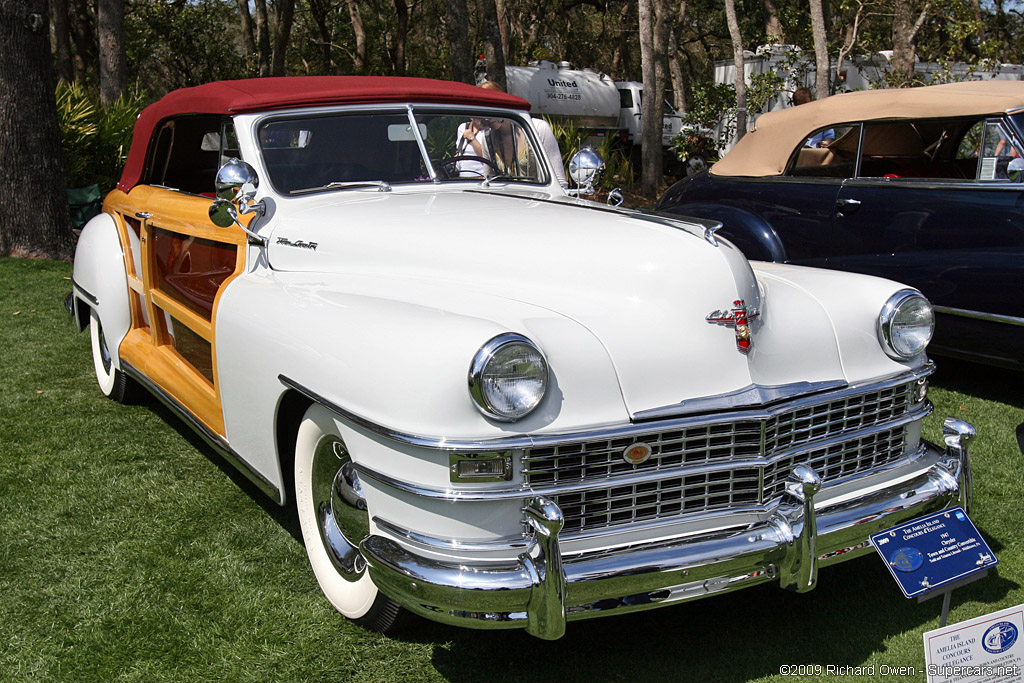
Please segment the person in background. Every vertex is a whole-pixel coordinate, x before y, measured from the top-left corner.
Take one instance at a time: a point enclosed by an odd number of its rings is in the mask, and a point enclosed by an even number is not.
[[[568,187],[566,175],[561,153],[556,139],[550,126],[545,120],[538,118],[531,118],[535,133],[548,159],[557,180],[563,189]],[[484,81],[478,87],[501,92],[506,92],[499,84],[492,81]]]
[[[457,130],[458,140],[456,144],[456,156],[473,156],[487,158],[483,145],[485,126],[482,120],[478,118],[473,118],[468,123],[460,124]],[[488,174],[487,164],[471,159],[466,159],[457,163],[460,177],[469,177],[486,178]]]
[[[809,137],[804,144],[805,147],[828,147],[834,140],[835,134],[833,129],[829,128],[817,133]],[[809,89],[805,87],[799,87],[793,92],[792,103],[794,107],[808,103],[814,99]]]

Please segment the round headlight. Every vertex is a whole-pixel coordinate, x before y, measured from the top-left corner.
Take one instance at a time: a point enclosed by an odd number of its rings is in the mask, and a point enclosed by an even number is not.
[[[934,330],[934,314],[930,303],[917,291],[908,289],[899,291],[892,295],[883,307],[878,320],[878,334],[883,350],[891,357],[897,360],[907,360],[922,352],[930,341]]]
[[[513,421],[524,417],[536,408],[545,394],[548,380],[548,370],[546,361],[541,353],[529,339],[519,334],[507,333],[491,339],[474,356],[469,373],[469,391],[478,409],[486,416],[499,421]]]

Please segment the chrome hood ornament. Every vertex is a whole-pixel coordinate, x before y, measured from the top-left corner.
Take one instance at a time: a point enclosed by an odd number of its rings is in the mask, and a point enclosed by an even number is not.
[[[737,348],[742,354],[748,354],[752,344],[750,321],[761,314],[756,307],[746,307],[744,300],[734,300],[732,310],[716,310],[706,316],[706,322],[734,328],[735,332]]]

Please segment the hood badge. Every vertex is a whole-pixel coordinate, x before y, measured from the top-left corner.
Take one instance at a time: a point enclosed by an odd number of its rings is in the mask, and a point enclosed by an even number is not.
[[[729,310],[716,310],[706,316],[706,322],[735,328],[735,332],[737,348],[742,354],[748,354],[752,345],[750,321],[761,314],[756,307],[746,307],[744,300],[735,300],[733,304],[733,308]]]
[[[316,251],[318,244],[317,242],[311,242],[300,240],[294,242],[287,238],[283,237],[278,237],[276,243],[279,245],[305,249]]]
[[[623,451],[622,456],[625,462],[634,466],[642,464],[648,460],[652,453],[652,447],[645,443],[639,442],[632,444]]]

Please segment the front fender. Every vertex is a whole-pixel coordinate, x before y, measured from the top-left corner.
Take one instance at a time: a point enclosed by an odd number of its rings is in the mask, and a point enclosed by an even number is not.
[[[275,451],[275,412],[286,388],[281,377],[388,431],[434,439],[488,439],[519,434],[581,429],[597,425],[627,422],[629,418],[609,353],[591,332],[573,320],[530,304],[433,282],[416,282],[396,278],[275,272],[238,278],[226,288],[219,303],[216,330],[218,376],[224,412],[226,436],[233,449],[272,481],[280,468]],[[533,413],[516,423],[498,423],[478,413],[468,391],[468,373],[473,356],[486,341],[507,330],[524,334],[537,344],[548,360],[552,375],[545,398]],[[414,478],[407,460],[395,459],[383,448],[374,454],[376,468]],[[366,455],[350,445],[353,458],[358,462]]]
[[[107,342],[111,351],[114,366],[121,369],[117,350],[130,328],[131,320],[129,294],[123,249],[114,217],[106,212],[93,217],[84,227],[76,247],[72,279],[77,310],[82,311],[84,306],[96,312],[100,319]]]
[[[662,210],[680,216],[691,216],[721,222],[723,227],[715,234],[729,240],[739,248],[747,258],[753,260],[783,262],[787,260],[786,251],[780,238],[772,226],[760,216],[747,210],[722,204],[694,202],[675,207],[670,207]]]

